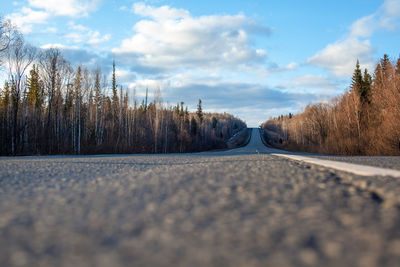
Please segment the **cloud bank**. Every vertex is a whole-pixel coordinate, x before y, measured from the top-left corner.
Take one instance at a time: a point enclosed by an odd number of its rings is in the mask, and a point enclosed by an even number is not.
[[[28,0],[28,6],[24,6],[18,11],[6,16],[6,19],[10,19],[13,23],[17,25],[21,32],[25,34],[31,33],[34,25],[37,24],[43,24],[47,23],[49,19],[59,16],[70,17],[74,18],[88,16],[89,13],[94,11],[97,9],[101,2],[100,0]]]
[[[133,13],[143,18],[133,26],[134,33],[132,37],[123,40],[120,46],[111,51],[123,62],[135,62],[139,70],[164,71],[171,71],[183,68],[201,68],[205,69],[234,68],[241,65],[261,64],[266,60],[267,54],[266,50],[253,48],[248,35],[257,34],[269,35],[270,31],[268,27],[259,26],[243,15],[204,16],[193,17],[187,10],[171,8],[167,6],[157,7],[149,6],[143,3],[135,3],[133,7]]]

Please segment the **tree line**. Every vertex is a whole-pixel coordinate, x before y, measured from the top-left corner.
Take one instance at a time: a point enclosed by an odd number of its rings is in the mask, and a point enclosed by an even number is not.
[[[0,20],[0,43],[1,73],[7,77],[4,85],[0,90],[0,155],[68,154],[114,153],[164,153],[201,151],[225,147],[229,137],[246,126],[244,122],[229,114],[203,113],[201,100],[199,100],[196,112],[189,112],[182,101],[175,106],[163,103],[160,89],[155,90],[153,98],[150,102],[147,88],[145,98],[139,103],[136,96],[117,84],[117,80],[114,61],[111,81],[109,81],[99,68],[91,70],[81,65],[74,67],[64,57],[61,50],[54,48],[42,50],[29,45],[9,21]]]
[[[376,67],[371,76],[366,68],[362,72],[358,60],[352,78],[352,83],[348,91],[339,97],[332,99],[327,103],[308,105],[302,113],[295,115],[291,114],[270,119],[261,125],[266,139],[272,144],[287,149],[302,151],[333,154],[354,155],[400,155],[400,56],[397,61],[392,62],[385,54]]]

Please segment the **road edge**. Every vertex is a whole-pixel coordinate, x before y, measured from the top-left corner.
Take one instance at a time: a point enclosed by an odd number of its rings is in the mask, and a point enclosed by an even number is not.
[[[400,178],[400,171],[396,170],[383,168],[364,165],[335,161],[318,159],[316,158],[311,158],[303,156],[290,154],[286,154],[272,153],[271,155],[277,156],[299,161],[313,164],[346,172],[351,173],[358,175],[365,176],[389,176],[397,178]]]

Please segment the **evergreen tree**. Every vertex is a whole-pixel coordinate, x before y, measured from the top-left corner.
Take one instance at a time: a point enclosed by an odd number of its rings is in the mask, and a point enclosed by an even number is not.
[[[189,125],[190,124],[189,117],[188,107],[186,105],[185,112],[185,125],[187,126],[187,130]]]
[[[198,126],[196,121],[194,117],[192,117],[191,120],[190,124],[191,128],[191,133],[194,137],[195,136],[197,135],[197,130]]]
[[[395,69],[396,69],[396,74],[399,75],[400,75],[400,55],[397,61]]]
[[[378,63],[375,69],[374,74],[374,79],[373,84],[374,82],[374,88],[382,88],[383,84],[383,81],[382,68],[380,63]]]
[[[9,105],[10,101],[10,87],[8,82],[5,82],[4,88],[3,91],[3,95],[0,102],[2,108],[6,109]]]
[[[33,67],[31,71],[30,72],[30,77],[27,78],[26,86],[28,91],[27,96],[27,101],[28,107],[32,108],[34,107],[39,110],[42,106],[44,99],[44,95],[43,88],[42,88],[39,76],[38,69],[34,64]]]
[[[118,96],[116,80],[115,62],[116,61],[113,61],[113,65],[112,82],[112,99],[113,105],[118,106],[118,100],[119,102]]]
[[[6,154],[10,153],[9,147],[10,139],[10,135],[11,131],[10,126],[10,111],[9,113],[10,105],[10,87],[8,82],[5,82],[4,88],[0,95],[0,154]]]
[[[352,82],[351,89],[355,91],[361,95],[363,86],[363,79],[359,63],[359,62],[357,59],[356,67],[353,74],[352,78]]]
[[[371,101],[371,94],[372,78],[370,74],[368,72],[366,68],[364,71],[364,75],[363,79],[362,88],[360,95],[360,98],[363,103],[368,103],[368,105]]]
[[[180,112],[180,107],[178,102],[174,109],[177,116],[179,116]]]
[[[183,109],[184,102],[180,102],[180,110],[179,115],[182,119],[183,118],[185,114],[184,111],[184,107]]]
[[[128,91],[123,94],[123,88],[117,86],[115,61],[113,61],[112,76],[108,86],[106,76],[103,80],[99,69],[92,74],[81,65],[74,70],[64,58],[60,50],[54,49],[45,50],[29,72],[25,73],[33,57],[20,53],[25,51],[19,42],[20,47],[11,47],[17,52],[16,57],[6,58],[13,67],[17,67],[14,74],[9,76],[4,88],[0,88],[0,155],[20,154],[29,155],[33,154],[104,153],[147,153],[163,151],[168,152],[189,152],[222,147],[226,144],[219,136],[221,129],[228,135],[233,132],[232,125],[245,127],[245,123],[227,114],[209,114],[203,113],[200,99],[197,112],[189,112],[183,101],[178,103],[176,107],[164,106],[159,96],[152,102],[148,98],[148,91],[146,87],[146,97],[139,108],[135,97],[131,108]],[[17,66],[23,66],[23,71],[19,70]],[[108,87],[109,93],[102,92]]]
[[[202,102],[200,98],[199,100],[196,113],[200,122],[200,125],[203,121],[203,117],[202,106]]]
[[[384,54],[383,58],[382,58],[380,63],[382,68],[383,74],[386,75],[390,65],[390,60],[388,55],[386,54]]]

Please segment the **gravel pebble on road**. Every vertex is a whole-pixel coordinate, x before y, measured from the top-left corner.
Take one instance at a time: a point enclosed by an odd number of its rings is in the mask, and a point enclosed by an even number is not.
[[[398,196],[400,181],[389,177],[361,177],[266,154],[248,153],[241,149],[234,151],[209,154],[89,156],[0,158],[0,266],[250,266],[400,266],[400,202]],[[259,145],[253,140],[248,146]]]

